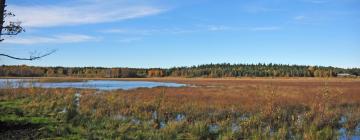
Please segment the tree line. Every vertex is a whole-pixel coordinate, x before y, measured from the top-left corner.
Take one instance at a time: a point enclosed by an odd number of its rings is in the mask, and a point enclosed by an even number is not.
[[[22,65],[10,65],[12,66],[2,65],[0,68],[0,76],[5,77],[76,77],[99,78],[134,78],[157,77],[199,77],[210,78],[233,77],[335,77],[339,74],[344,73],[356,76],[360,76],[360,68],[354,68],[348,69],[333,67],[315,66],[297,65],[271,64],[234,64],[225,63],[221,64],[209,64],[187,67],[175,67],[166,69],[162,68],[114,68],[92,67],[38,67]]]

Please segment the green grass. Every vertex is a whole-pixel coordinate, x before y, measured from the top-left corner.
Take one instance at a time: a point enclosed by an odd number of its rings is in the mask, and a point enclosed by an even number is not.
[[[9,114],[7,115],[2,115],[0,118],[0,122],[4,122],[16,124],[37,124],[41,125],[42,124],[46,124],[44,125],[52,123],[50,118],[40,117],[29,117],[19,116],[15,114]]]
[[[110,139],[122,137],[126,139],[138,139],[139,133],[143,134],[144,130],[139,130],[144,128],[151,129],[147,126],[144,127],[139,125],[137,126],[133,125],[130,120],[118,121],[114,121],[108,118],[94,119],[83,117],[77,114],[73,115],[69,118],[67,118],[71,112],[63,113],[57,113],[57,115],[49,115],[54,113],[53,112],[34,110],[36,113],[29,111],[25,111],[26,106],[31,102],[30,100],[18,99],[12,100],[4,100],[0,101],[0,127],[9,129],[0,132],[0,137],[3,139],[23,139],[34,138],[36,139],[41,138],[64,139],[95,139],[108,138]],[[40,104],[42,102],[36,102]],[[147,134],[151,136],[151,133]],[[148,136],[144,136],[145,139]],[[117,127],[121,126],[121,128]]]
[[[0,136],[3,139],[18,139],[37,138],[46,137],[55,131],[54,129],[58,122],[52,118],[48,117],[40,116],[32,116],[22,109],[20,106],[24,105],[25,100],[21,99],[17,99],[13,100],[4,101],[4,100],[0,101],[0,127],[5,129],[1,130]]]

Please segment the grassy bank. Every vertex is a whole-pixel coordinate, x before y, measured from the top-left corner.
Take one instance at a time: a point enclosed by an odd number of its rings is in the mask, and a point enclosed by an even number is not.
[[[87,79],[73,78],[38,78],[40,79],[36,79],[35,82],[44,83],[55,83],[70,82],[83,82],[87,81]]]
[[[57,89],[26,88],[22,89],[0,89],[1,128],[8,128],[1,131],[0,137],[7,139],[34,138],[115,139],[240,139],[335,139],[341,137],[349,137],[359,135],[360,111],[360,98],[358,82],[345,82],[325,83],[313,81],[292,83],[286,82],[251,82],[247,81],[239,82],[226,80],[222,81],[183,81],[198,85],[194,87],[170,88],[161,88],[109,91],[100,94],[93,90]]]

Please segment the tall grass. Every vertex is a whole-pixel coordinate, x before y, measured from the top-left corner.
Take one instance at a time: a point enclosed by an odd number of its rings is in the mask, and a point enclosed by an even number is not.
[[[306,88],[288,86],[284,87],[268,84],[248,84],[250,85],[208,87],[204,86],[194,87],[170,88],[165,87],[148,89],[144,88],[129,90],[105,91],[99,94],[95,90],[85,89],[81,90],[71,89],[16,88],[0,88],[0,102],[17,103],[16,107],[26,116],[49,118],[53,123],[47,122],[52,127],[45,127],[46,131],[40,133],[44,137],[67,137],[91,139],[103,138],[108,139],[227,139],[337,139],[341,134],[339,129],[346,129],[346,136],[356,135],[355,131],[360,122],[360,96],[356,87],[349,88],[327,85]],[[7,108],[6,105],[1,104],[2,108]]]

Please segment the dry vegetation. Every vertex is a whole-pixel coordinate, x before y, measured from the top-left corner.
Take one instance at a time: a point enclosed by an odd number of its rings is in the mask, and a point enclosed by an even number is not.
[[[168,88],[162,87],[98,92],[94,90],[60,89],[22,88],[14,89],[10,88],[0,89],[1,113],[1,125],[11,128],[11,122],[18,122],[17,118],[28,118],[27,124],[34,124],[34,130],[26,129],[30,132],[37,130],[33,134],[24,133],[28,137],[40,138],[53,137],[94,139],[98,138],[145,139],[335,139],[341,137],[359,135],[360,123],[360,79],[315,79],[311,78],[289,79],[184,79],[159,78],[161,79],[146,79],[153,81],[163,81],[185,83],[192,86],[177,88]],[[2,137],[14,138],[15,131],[1,131]],[[44,122],[34,123],[32,117],[46,118]],[[24,129],[24,124],[16,123],[20,130]]]

